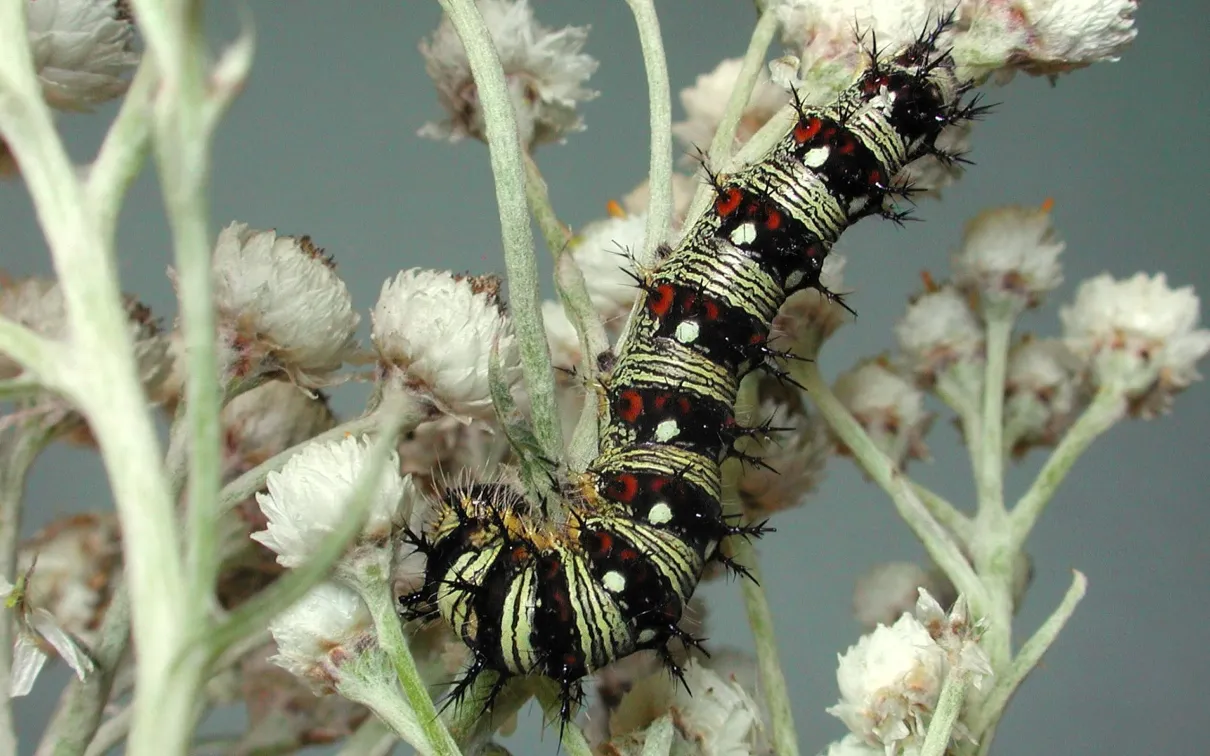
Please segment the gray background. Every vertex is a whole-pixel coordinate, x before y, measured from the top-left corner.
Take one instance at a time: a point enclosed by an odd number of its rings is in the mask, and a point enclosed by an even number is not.
[[[253,2],[259,44],[252,81],[219,132],[213,186],[213,229],[235,219],[293,234],[309,233],[333,255],[363,314],[372,306],[382,281],[401,268],[424,265],[479,272],[503,270],[486,147],[474,142],[453,146],[414,137],[421,123],[441,116],[415,44],[438,23],[436,2],[295,3]],[[1106,270],[1121,278],[1139,270],[1166,271],[1173,285],[1192,284],[1209,296],[1206,120],[1209,29],[1203,0],[1148,3],[1139,13],[1140,37],[1120,62],[1077,72],[1054,86],[1024,77],[989,94],[1004,105],[975,131],[974,168],[940,203],[927,202],[907,230],[872,222],[847,233],[841,248],[851,256],[845,280],[861,318],[841,332],[822,357],[829,375],[892,345],[890,328],[925,267],[942,276],[965,219],[988,205],[1055,200],[1055,221],[1068,244],[1065,286],[1025,326],[1047,335],[1056,331],[1056,304],[1068,301],[1077,281]],[[1038,576],[1018,619],[1018,636],[1031,632],[1055,605],[1076,566],[1090,576],[1089,594],[1060,640],[1011,708],[998,734],[998,753],[1206,753],[1203,719],[1210,662],[1206,639],[1208,506],[1203,432],[1210,420],[1210,393],[1201,383],[1179,399],[1173,416],[1118,427],[1081,460],[1029,544]],[[845,731],[824,709],[836,701],[835,657],[858,637],[849,602],[854,578],[877,561],[920,558],[921,550],[878,491],[841,459],[809,505],[777,517],[779,532],[762,542],[761,550],[803,749],[810,754]],[[604,94],[583,108],[589,130],[538,154],[559,213],[576,226],[603,215],[604,204],[638,184],[647,169],[646,98],[636,34],[624,2],[538,3],[538,15],[549,25],[592,23],[588,51],[602,62],[590,84]],[[725,57],[742,54],[754,18],[750,2],[660,2],[674,92]],[[123,283],[168,319],[175,309],[164,271],[171,254],[156,182],[150,170],[133,187],[119,229]],[[70,511],[109,506],[99,463],[93,454],[57,448],[40,460],[29,487],[26,523],[30,530]],[[0,183],[0,264],[13,275],[49,272],[43,241],[20,183]],[[911,471],[958,502],[970,500],[969,467],[953,427],[942,421],[929,437],[936,461]],[[713,645],[751,646],[735,583],[707,585]],[[62,117],[62,132],[81,162],[93,153],[113,108],[96,115]],[[56,671],[16,706],[28,749],[64,676]],[[532,711],[511,743],[518,754],[556,750]],[[230,39],[236,28],[237,4],[212,3],[213,40]],[[1010,472],[1010,494],[1021,492],[1040,464],[1036,454]],[[347,416],[361,409],[362,392],[340,392],[335,405]]]

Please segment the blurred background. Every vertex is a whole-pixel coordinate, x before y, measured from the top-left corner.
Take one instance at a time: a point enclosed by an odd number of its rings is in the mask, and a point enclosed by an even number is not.
[[[334,257],[367,327],[383,279],[411,266],[504,272],[487,148],[476,141],[452,145],[417,138],[420,125],[443,117],[415,46],[440,20],[436,2],[213,2],[207,10],[215,48],[237,34],[240,14],[251,11],[258,47],[251,81],[218,133],[212,199],[213,233],[234,219],[293,235],[309,234]],[[849,257],[844,284],[860,317],[831,340],[820,361],[829,376],[893,346],[892,328],[925,269],[942,279],[966,220],[987,206],[1055,200],[1054,222],[1067,244],[1064,285],[1024,325],[1044,336],[1058,332],[1056,313],[1081,280],[1104,271],[1123,278],[1137,271],[1165,271],[1172,286],[1192,285],[1210,297],[1209,129],[1210,32],[1203,0],[1146,3],[1138,14],[1139,38],[1118,63],[1099,65],[1050,82],[1022,77],[987,94],[1000,107],[974,130],[973,169],[939,201],[923,201],[916,224],[863,223],[837,246]],[[1055,646],[1013,702],[997,736],[997,754],[1205,753],[1205,737],[1194,724],[1206,716],[1210,655],[1206,650],[1210,467],[1205,463],[1210,389],[1200,383],[1178,398],[1172,416],[1118,426],[1080,460],[1028,544],[1037,575],[1018,618],[1017,637],[1027,636],[1052,609],[1078,567],[1090,577],[1089,594]],[[921,560],[924,554],[885,498],[845,459],[831,462],[825,483],[804,507],[780,514],[760,549],[803,752],[814,753],[846,731],[824,708],[836,702],[835,658],[860,636],[850,603],[854,579],[872,565],[894,559]],[[620,197],[646,178],[648,135],[643,65],[631,16],[624,2],[562,3],[533,0],[537,17],[548,26],[592,24],[587,51],[602,63],[589,85],[602,95],[582,108],[588,130],[536,154],[560,217],[578,227],[605,214],[606,201]],[[733,0],[659,3],[674,94],[724,58],[742,55],[755,18],[752,4]],[[176,307],[165,272],[172,255],[154,171],[148,168],[130,191],[119,230],[123,284],[170,324]],[[59,445],[41,458],[29,484],[25,524],[29,533],[63,514],[112,506],[97,456]],[[20,182],[0,182],[0,266],[11,275],[51,274],[44,241]],[[910,472],[957,503],[973,499],[966,453],[952,424],[939,421],[928,438],[935,460]],[[731,581],[707,584],[711,646],[752,647],[737,586]],[[57,664],[17,706],[24,753],[30,753],[67,673]],[[62,132],[78,162],[90,160],[115,109],[112,105],[95,114],[60,117]],[[555,753],[556,737],[541,732],[538,708],[531,704],[508,745],[515,754]],[[1008,474],[1009,498],[1024,491],[1044,458],[1035,452]],[[367,390],[354,385],[335,392],[333,405],[345,419],[360,412]],[[240,711],[227,711],[205,723],[208,732],[237,727]]]

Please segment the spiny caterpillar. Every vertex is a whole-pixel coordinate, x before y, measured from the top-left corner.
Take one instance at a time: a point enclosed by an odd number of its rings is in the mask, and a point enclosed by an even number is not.
[[[580,678],[644,648],[658,652],[674,675],[681,675],[666,646],[673,637],[696,646],[697,642],[677,626],[707,563],[716,560],[743,574],[719,549],[725,538],[762,536],[763,525],[731,525],[720,506],[722,460],[739,455],[734,441],[755,431],[735,422],[734,409],[740,380],[756,367],[781,375],[769,358],[786,357],[768,346],[771,321],[788,295],[810,287],[834,298],[819,282],[823,260],[846,227],[871,214],[902,221],[890,202],[910,190],[893,179],[907,163],[929,154],[946,158],[934,144],[943,128],[976,117],[982,109],[962,101],[969,86],[956,78],[952,57],[937,50],[938,37],[953,21],[944,19],[895,56],[881,60],[875,50],[856,81],[826,108],[807,108],[796,97],[797,123],[762,160],[733,174],[709,176],[716,193],[712,207],[690,227],[675,249],[662,248],[656,268],[640,277],[639,309],[600,392],[600,453],[566,490],[567,522],[551,523],[506,485],[474,485],[447,490],[434,529],[410,540],[428,559],[422,588],[401,598],[406,618],[443,617],[471,648],[475,659],[450,696],[459,701],[482,672],[497,672],[486,709],[510,677],[530,674],[551,677],[562,689],[561,719],[566,723],[581,695]]]

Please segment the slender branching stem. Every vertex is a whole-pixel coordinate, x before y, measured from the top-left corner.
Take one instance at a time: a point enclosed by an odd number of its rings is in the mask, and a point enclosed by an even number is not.
[[[515,115],[502,68],[489,31],[473,0],[439,0],[462,41],[472,70],[483,114],[496,190],[508,278],[509,304],[520,349],[522,370],[531,402],[531,416],[534,432],[547,458],[558,463],[563,459],[563,442],[549,348],[542,316],[538,270],[526,198],[526,175]]]
[[[770,715],[774,753],[780,756],[796,756],[799,752],[792,710],[777,644],[771,607],[761,582],[763,578],[754,547],[744,538],[733,539],[736,559],[748,569],[753,579],[742,579],[741,586],[746,612],[755,643],[759,680]]]
[[[796,362],[791,369],[792,376],[807,389],[809,396],[834,432],[849,449],[860,466],[891,498],[899,514],[921,541],[930,555],[962,594],[968,597],[977,614],[985,613],[988,598],[983,585],[952,534],[931,515],[914,491],[920,485],[911,481],[879,448],[833,393],[814,362]]]
[[[1074,464],[1094,440],[1126,416],[1127,403],[1124,394],[1117,386],[1102,386],[1076,423],[1069,429],[1046,463],[1029,489],[1012,510],[1010,519],[1012,543],[1019,548],[1028,536],[1043,511]]]
[[[640,268],[648,268],[654,264],[656,248],[666,241],[670,227],[672,207],[671,176],[672,172],[671,98],[667,64],[660,27],[653,0],[627,0],[636,22],[647,77],[651,139],[649,173],[649,197],[643,250],[634,253]]]
[[[942,756],[947,753],[954,727],[963,709],[970,680],[970,670],[960,664],[955,664],[950,667],[944,682],[920,752],[920,756]]]
[[[1006,669],[998,670],[991,689],[968,719],[967,723],[973,737],[980,743],[980,753],[984,754],[991,740],[990,733],[999,721],[1013,695],[1027,675],[1034,669],[1067,623],[1085,594],[1087,586],[1087,578],[1078,571],[1074,571],[1073,582],[1057,608],[1036,632],[1022,646]]]

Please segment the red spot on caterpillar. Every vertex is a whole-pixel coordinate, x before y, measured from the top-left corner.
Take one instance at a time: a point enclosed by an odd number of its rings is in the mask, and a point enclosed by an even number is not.
[[[730,216],[739,206],[743,197],[742,191],[736,187],[729,187],[721,193],[715,204],[716,212],[722,217]]]
[[[687,397],[680,397],[677,402],[678,410],[682,416],[686,416],[690,414],[692,410],[691,403]]]
[[[514,548],[509,556],[514,564],[518,564],[527,561],[530,557],[530,551],[523,545]]]
[[[658,285],[650,294],[648,300],[648,306],[650,311],[658,317],[662,318],[669,312],[673,304],[675,296],[675,286],[666,283]]]
[[[628,548],[621,551],[618,558],[623,562],[631,562],[635,561],[640,557],[637,551],[631,548]]]
[[[782,213],[778,210],[773,208],[769,208],[768,214],[764,222],[764,226],[769,230],[777,230],[782,224],[783,218]]]
[[[612,535],[605,531],[597,531],[591,534],[592,545],[590,551],[596,555],[607,556],[612,549],[613,543],[613,539]]]
[[[668,402],[669,396],[662,393],[657,395],[654,401],[654,408],[659,411],[663,410]]]
[[[706,320],[710,321],[714,321],[718,319],[720,315],[720,310],[718,304],[712,301],[706,301],[703,305],[703,313]]]
[[[819,132],[822,126],[822,121],[817,117],[813,116],[809,118],[800,120],[794,129],[793,136],[796,142],[800,144],[804,144],[814,138]]]
[[[649,487],[652,492],[658,493],[665,487],[668,482],[668,478],[658,477],[650,481]]]
[[[868,175],[868,181],[871,186],[876,187],[881,187],[883,184],[883,176],[881,170],[877,169],[872,169]]]
[[[643,403],[642,398],[638,391],[631,389],[623,391],[619,396],[617,410],[620,417],[628,423],[634,423],[642,415],[643,409]]]
[[[842,137],[837,150],[840,154],[850,155],[854,153],[857,145],[856,141],[851,134],[845,133]]]
[[[623,503],[632,501],[639,491],[639,483],[637,478],[634,474],[628,473],[624,473],[614,478],[606,487],[606,495],[610,498]]]

